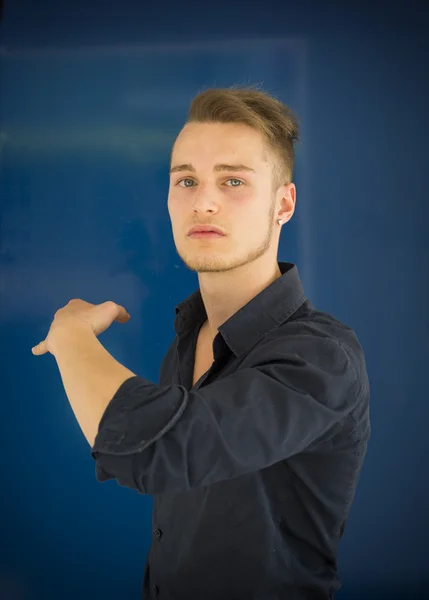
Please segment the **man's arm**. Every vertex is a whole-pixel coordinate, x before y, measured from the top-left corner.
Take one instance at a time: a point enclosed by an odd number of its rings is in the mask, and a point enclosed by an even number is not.
[[[341,429],[344,418],[359,405],[356,414],[365,416],[368,409],[368,388],[363,356],[355,341],[350,341],[354,349],[347,348],[331,337],[302,333],[299,327],[291,326],[286,337],[262,344],[251,364],[199,388],[190,390],[178,384],[157,385],[137,375],[123,382],[103,414],[92,451],[96,464],[96,475],[99,482],[114,478],[121,485],[149,494],[187,491],[192,488],[211,484],[267,467],[328,439]]]
[[[84,324],[75,323],[73,328],[66,327],[56,332],[52,352],[56,359],[64,387],[71,406],[77,420],[88,442],[92,448],[97,433],[100,420],[107,406],[124,381],[136,375],[121,364],[105,349],[91,329]]]

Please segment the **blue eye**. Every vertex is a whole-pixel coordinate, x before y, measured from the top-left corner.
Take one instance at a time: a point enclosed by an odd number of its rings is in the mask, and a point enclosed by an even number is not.
[[[179,180],[176,185],[180,185],[182,187],[187,187],[185,188],[194,187],[195,183],[195,181],[191,178],[184,178],[180,180]],[[235,178],[231,178],[226,181],[226,184],[230,187],[239,187],[243,185],[243,182],[240,180]],[[229,183],[232,182],[231,184]]]
[[[176,184],[179,185],[185,182],[191,182],[191,184],[194,184],[194,180],[190,178],[185,178],[181,180]],[[181,187],[191,187],[194,185],[185,185]]]

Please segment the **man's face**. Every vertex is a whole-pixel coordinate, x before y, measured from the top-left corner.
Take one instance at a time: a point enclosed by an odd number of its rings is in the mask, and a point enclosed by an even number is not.
[[[274,240],[273,229],[275,224],[276,196],[273,186],[273,175],[274,159],[266,147],[261,133],[245,125],[239,124],[204,123],[188,123],[181,131],[175,143],[172,154],[168,207],[177,252],[189,269],[199,272],[216,272],[234,269],[257,259],[278,243],[278,236]],[[225,232],[225,236],[208,238],[188,237],[188,231],[193,225],[215,225]]]

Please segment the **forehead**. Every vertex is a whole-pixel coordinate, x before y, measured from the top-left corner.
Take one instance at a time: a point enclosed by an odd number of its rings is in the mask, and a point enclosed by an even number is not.
[[[233,123],[187,123],[180,132],[172,149],[172,161],[189,162],[197,162],[202,165],[209,162],[213,163],[231,161],[243,163],[255,168],[264,164],[268,165],[269,158],[264,137],[262,133],[246,125]]]

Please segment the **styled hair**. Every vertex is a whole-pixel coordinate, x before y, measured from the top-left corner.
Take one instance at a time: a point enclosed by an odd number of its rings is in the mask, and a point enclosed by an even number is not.
[[[203,91],[192,100],[188,115],[188,123],[234,123],[245,124],[261,132],[266,140],[268,148],[272,151],[278,160],[274,168],[274,183],[276,188],[292,181],[294,165],[294,141],[299,140],[299,128],[298,119],[294,112],[287,106],[267,93],[252,86],[246,87],[233,86],[229,88],[214,88]]]

